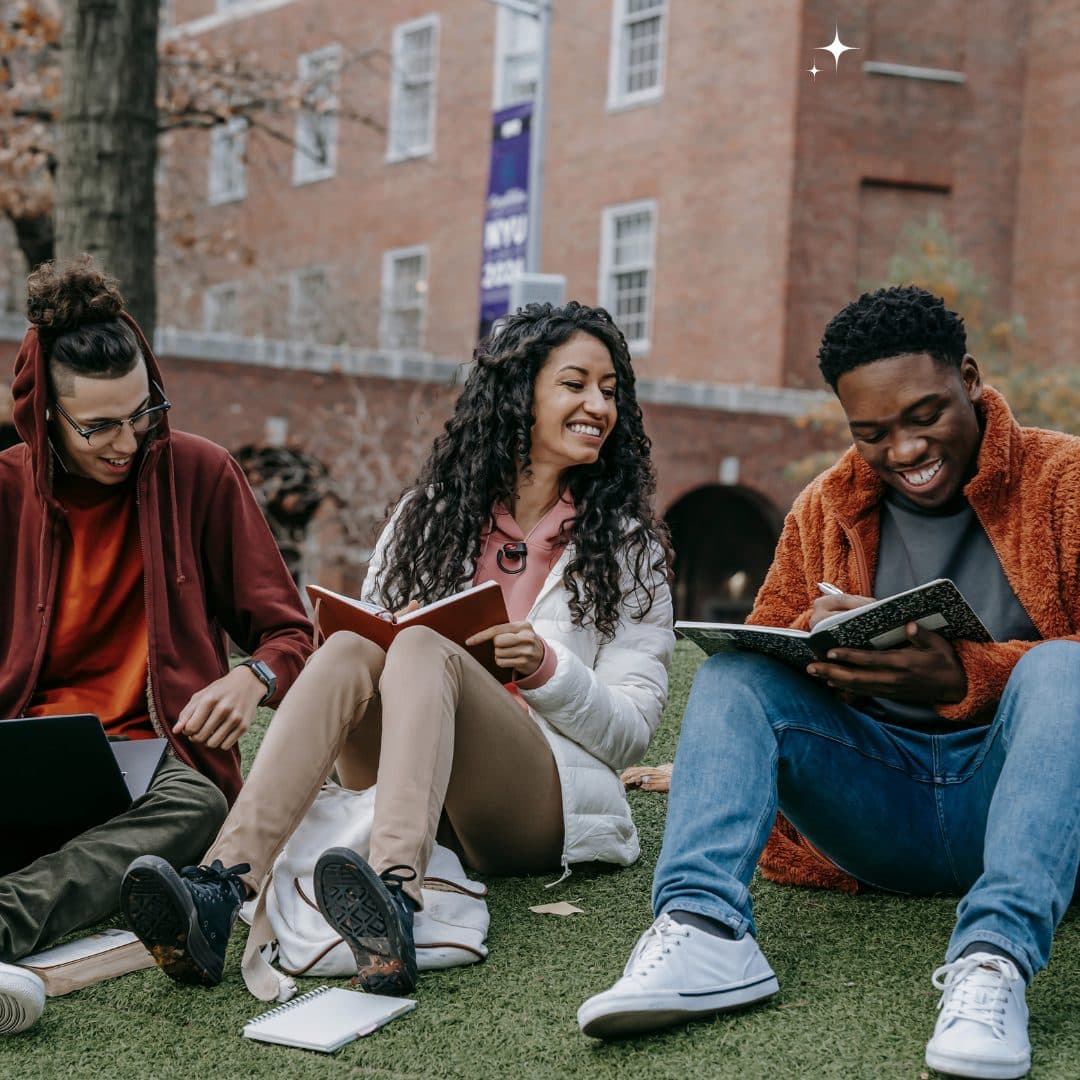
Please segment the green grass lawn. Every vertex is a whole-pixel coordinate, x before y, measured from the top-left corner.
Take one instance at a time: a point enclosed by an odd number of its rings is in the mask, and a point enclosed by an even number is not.
[[[634,792],[631,799],[644,854],[632,869],[579,869],[557,889],[544,889],[545,877],[492,880],[490,958],[479,966],[422,975],[416,1012],[328,1057],[241,1039],[242,1022],[267,1008],[246,993],[238,968],[245,932],[237,929],[224,984],[212,991],[176,987],[155,970],[132,974],[50,1002],[39,1025],[23,1035],[0,1039],[0,1077],[198,1078],[363,1076],[378,1077],[576,1077],[647,1078],[926,1077],[922,1056],[938,996],[929,981],[949,938],[955,899],[903,900],[882,896],[850,897],[774,886],[758,878],[754,890],[761,945],[780,978],[781,993],[763,1007],[642,1039],[604,1046],[580,1036],[574,1017],[579,1003],[614,980],[639,933],[650,923],[649,884],[662,836],[665,797]],[[1080,927],[1073,912],[1058,933],[1053,963],[1030,990],[1036,1080],[1080,1077],[1080,1023],[1076,1022],[1080,976]],[[670,761],[698,652],[684,643],[677,652],[669,709],[648,761]],[[527,908],[557,899],[574,900],[586,913],[568,918],[535,915]],[[244,752],[248,761],[258,735],[253,733]],[[301,980],[302,991],[325,980]]]

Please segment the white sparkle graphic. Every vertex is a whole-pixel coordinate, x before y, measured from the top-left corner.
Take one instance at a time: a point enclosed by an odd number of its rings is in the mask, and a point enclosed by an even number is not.
[[[816,68],[816,62],[812,60],[812,66],[810,69],[806,69],[807,73],[811,74],[812,78],[812,81],[816,82],[816,75],[822,70]]]
[[[838,27],[834,28],[834,39],[829,45],[817,48],[815,51],[825,51],[829,52],[833,55],[836,69],[838,69],[838,64],[840,56],[847,51],[858,51],[857,47],[848,46],[842,43],[839,37]]]

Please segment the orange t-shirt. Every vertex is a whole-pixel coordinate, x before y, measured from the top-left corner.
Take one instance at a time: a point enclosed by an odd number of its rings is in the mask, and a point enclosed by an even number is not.
[[[63,537],[57,599],[49,632],[43,669],[26,714],[32,716],[95,713],[108,734],[142,739],[155,736],[147,705],[148,645],[143,580],[143,565],[133,481],[110,487],[87,479],[67,475],[57,479],[55,495],[67,513],[70,536]]]

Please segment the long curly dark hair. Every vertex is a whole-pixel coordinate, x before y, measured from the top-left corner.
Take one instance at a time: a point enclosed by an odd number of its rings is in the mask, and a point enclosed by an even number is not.
[[[666,528],[652,510],[655,476],[635,390],[635,381],[626,340],[606,310],[571,302],[565,305],[531,304],[502,320],[474,352],[474,365],[450,418],[400,510],[386,562],[377,584],[385,603],[396,608],[413,599],[425,604],[468,586],[480,554],[481,538],[497,501],[512,507],[519,474],[529,470],[535,380],[551,351],[581,332],[592,335],[607,347],[615,367],[617,419],[595,463],[568,468],[562,482],[577,511],[564,527],[562,538],[574,548],[564,575],[573,625],[582,626],[590,619],[604,641],[613,639],[624,601],[632,619],[642,620],[653,605],[652,584],[657,572],[666,572],[670,552]],[[619,570],[624,562],[629,569],[629,581]]]

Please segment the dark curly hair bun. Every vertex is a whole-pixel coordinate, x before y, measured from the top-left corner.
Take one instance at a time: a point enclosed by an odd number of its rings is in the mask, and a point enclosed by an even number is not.
[[[30,322],[36,325],[43,341],[54,340],[61,335],[89,323],[109,321],[117,317],[125,305],[116,279],[103,272],[91,255],[83,253],[61,269],[52,261],[42,264],[28,278],[27,314]]]
[[[41,346],[48,360],[53,392],[62,396],[73,392],[72,377],[113,378],[123,376],[133,369],[143,355],[140,344],[132,325],[119,317],[124,307],[117,280],[104,272],[89,254],[81,254],[61,268],[54,261],[43,264],[28,277],[28,318],[36,327]]]
[[[863,294],[840,311],[826,326],[818,354],[819,367],[825,379],[835,391],[840,376],[856,367],[879,360],[907,354],[929,354],[940,362],[959,366],[966,352],[966,335],[962,318],[946,307],[943,299],[915,285],[887,287]]]

